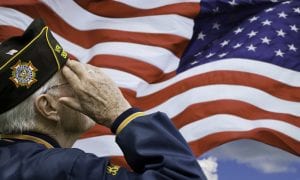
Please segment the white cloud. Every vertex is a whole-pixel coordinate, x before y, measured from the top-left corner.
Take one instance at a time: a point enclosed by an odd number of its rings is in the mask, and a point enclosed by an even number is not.
[[[218,180],[217,169],[218,165],[217,162],[217,158],[212,156],[207,158],[199,160],[198,161],[202,169],[208,180]]]
[[[232,160],[238,162],[236,163],[245,164],[260,171],[264,173],[274,173],[291,172],[300,171],[300,169],[294,167],[294,164],[300,164],[300,158],[296,156],[273,147],[266,145],[262,143],[250,140],[241,140],[229,143],[228,143],[208,153],[208,154],[216,157],[220,160]]]

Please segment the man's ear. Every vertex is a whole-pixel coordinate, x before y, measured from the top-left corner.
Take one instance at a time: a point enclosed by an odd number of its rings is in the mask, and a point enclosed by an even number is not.
[[[37,110],[41,115],[47,119],[51,120],[56,121],[56,122],[60,120],[60,117],[58,113],[58,105],[57,100],[54,99],[54,97],[48,94],[42,94],[37,97],[36,96],[35,102],[35,106]]]

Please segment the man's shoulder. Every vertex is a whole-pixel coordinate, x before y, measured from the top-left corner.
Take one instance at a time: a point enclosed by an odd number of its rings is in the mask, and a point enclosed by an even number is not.
[[[40,144],[34,143],[24,143],[22,146],[23,150],[21,151],[25,151],[24,150],[31,154],[31,156],[36,156],[40,158],[47,158],[47,160],[53,160],[65,162],[74,161],[78,156],[87,154],[85,152],[79,149],[73,148],[47,148]]]
[[[79,149],[71,148],[46,148],[44,145],[28,141],[24,141],[22,142],[18,142],[6,144],[5,146],[0,146],[0,152],[7,152],[4,154],[9,154],[10,157],[7,156],[5,157],[0,156],[0,159],[7,158],[8,160],[14,158],[14,159],[18,159],[23,161],[36,161],[41,162],[45,165],[49,164],[52,165],[53,163],[58,164],[65,166],[69,164],[73,164],[77,157],[82,156],[86,154],[85,152]]]
[[[70,149],[56,148],[48,149],[40,144],[29,142],[18,142],[16,143],[0,143],[0,166],[2,169],[0,172],[0,179],[22,179],[26,174],[27,179],[66,179],[70,173],[74,164],[79,155],[85,153],[81,150],[75,149]],[[6,172],[12,172],[9,174]]]
[[[9,176],[13,179],[18,179],[25,174],[32,179],[63,179],[69,176],[74,165],[79,156],[86,154],[84,152],[78,149],[66,148],[54,148],[48,149],[40,144],[28,142],[19,142],[17,143],[12,143],[0,146],[0,167],[2,167],[2,171],[0,171],[0,179],[9,179],[8,176],[7,172],[15,172]]]

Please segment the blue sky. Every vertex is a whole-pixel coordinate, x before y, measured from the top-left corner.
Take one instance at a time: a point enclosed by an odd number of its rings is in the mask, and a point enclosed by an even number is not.
[[[242,164],[236,163],[237,162],[230,160],[232,161],[222,161],[218,162],[218,180],[268,180],[266,179],[275,180],[300,180],[300,174],[299,170],[294,172],[290,172],[272,173],[265,173],[256,169],[253,168],[246,164]],[[300,167],[300,163],[294,165],[295,168],[297,166]]]
[[[207,171],[210,177],[209,180],[254,180],[300,180],[300,157],[291,154],[281,150],[262,143],[250,140],[240,140],[223,145],[210,151],[203,155],[200,159],[206,159],[202,164]]]

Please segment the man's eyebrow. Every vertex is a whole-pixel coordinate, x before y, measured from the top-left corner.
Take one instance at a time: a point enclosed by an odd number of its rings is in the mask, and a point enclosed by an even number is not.
[[[48,92],[49,90],[54,89],[61,86],[67,85],[70,84],[66,82],[66,83],[57,84],[52,86],[51,86],[42,92],[42,94],[44,94]]]

